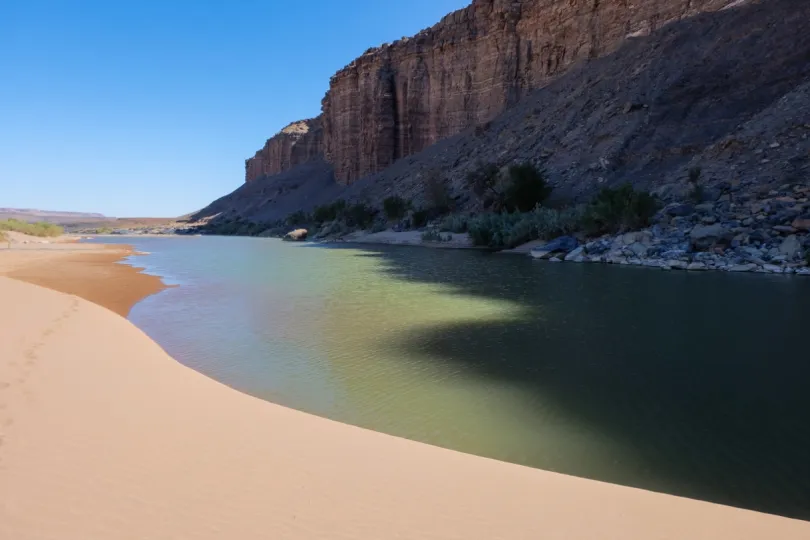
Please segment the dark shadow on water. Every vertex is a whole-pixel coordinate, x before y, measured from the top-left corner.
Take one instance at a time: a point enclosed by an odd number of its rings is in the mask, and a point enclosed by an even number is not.
[[[423,352],[498,383],[513,385],[554,404],[570,419],[630,448],[641,473],[633,474],[568,466],[560,466],[527,448],[527,464],[572,474],[803,519],[810,519],[810,287],[810,279],[755,275],[705,274],[587,265],[546,263],[519,257],[469,252],[363,245],[321,247],[359,250],[358,256],[379,257],[387,273],[399,280],[448,285],[459,294],[512,302],[520,307],[520,316],[511,321],[465,321],[409,332],[390,347]]]

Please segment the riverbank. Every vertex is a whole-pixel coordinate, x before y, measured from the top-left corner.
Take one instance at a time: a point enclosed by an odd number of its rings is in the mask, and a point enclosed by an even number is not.
[[[463,538],[806,538],[810,533],[809,523],[566,476],[454,452],[318,418],[244,395],[179,364],[127,320],[84,300],[0,277],[0,296],[11,309],[0,310],[0,330],[12,339],[0,339],[0,431],[0,538],[122,539],[151,537],[228,538]]]
[[[118,263],[134,253],[132,247],[119,245],[79,244],[74,237],[61,237],[45,243],[31,241],[27,243],[17,242],[0,250],[0,275],[81,297],[105,307],[122,316],[126,316],[134,305],[145,297],[163,290],[165,286],[159,277],[142,273],[140,268]]]

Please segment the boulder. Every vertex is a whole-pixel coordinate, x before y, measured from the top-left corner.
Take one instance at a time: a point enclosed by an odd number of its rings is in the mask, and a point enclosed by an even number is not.
[[[703,271],[707,270],[707,266],[703,263],[699,262],[692,262],[694,263],[690,263],[687,267],[687,270],[694,271]]]
[[[530,252],[531,257],[538,259],[548,259],[553,256],[553,253],[549,251],[545,251],[537,249],[538,248],[533,248]]]
[[[626,248],[638,257],[642,258],[647,256],[648,248],[647,246],[639,242],[635,242]]]
[[[694,206],[689,204],[677,204],[666,208],[665,212],[670,216],[675,217],[683,217],[691,215],[695,212]]]
[[[306,240],[308,233],[307,229],[297,229],[292,231],[291,231],[284,235],[283,240],[288,241],[302,241]]]
[[[731,236],[731,232],[721,224],[714,224],[710,225],[696,225],[690,232],[690,239],[693,245],[697,249],[707,249],[717,243],[728,240]]]
[[[778,249],[779,253],[787,257],[788,261],[794,259],[802,255],[802,247],[797,235],[791,235],[783,240]]]
[[[695,208],[698,212],[705,213],[711,213],[714,209],[714,204],[710,203],[701,203],[703,204],[698,204]]]
[[[791,224],[793,228],[804,231],[810,231],[810,217],[801,217],[795,219]]]
[[[574,262],[580,262],[582,258],[584,251],[584,247],[581,246],[568,253],[565,258],[565,261]]]
[[[571,236],[561,236],[563,237],[558,237],[544,245],[535,247],[531,251],[531,257],[542,259],[548,258],[549,255],[560,252],[569,253],[578,247],[578,243],[577,239]]]
[[[757,269],[757,264],[741,264],[739,265],[732,265],[726,269],[730,272],[749,272]]]

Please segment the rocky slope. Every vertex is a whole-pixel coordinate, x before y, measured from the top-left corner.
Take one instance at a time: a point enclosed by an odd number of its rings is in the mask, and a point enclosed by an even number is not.
[[[442,139],[488,121],[516,102],[529,90],[541,87],[579,61],[600,57],[613,51],[630,35],[644,35],[669,22],[725,6],[729,0],[654,0],[635,6],[623,0],[600,1],[596,0],[475,0],[469,7],[450,14],[437,25],[414,36],[367,52],[333,77],[323,104],[326,159],[334,165],[337,182],[348,183],[386,168],[398,159],[415,153]]]
[[[319,155],[334,166],[337,181],[346,184],[386,168],[400,158],[413,154],[442,139],[488,121],[519,100],[529,90],[541,87],[579,61],[596,58],[612,52],[629,36],[643,36],[670,22],[728,5],[732,0],[652,0],[636,6],[622,0],[474,0],[470,6],[446,16],[440,23],[412,37],[369,50],[333,76],[318,119],[293,123],[267,142],[264,148],[246,162],[246,181],[282,172]]]
[[[399,194],[421,205],[426,175],[438,170],[453,192],[461,209],[475,210],[477,202],[464,182],[467,174],[484,163],[507,164],[526,161],[545,167],[557,196],[582,200],[600,188],[627,182],[656,192],[667,201],[682,199],[690,190],[686,170],[699,165],[708,198],[719,198],[732,189],[736,197],[758,197],[785,184],[807,184],[810,178],[810,35],[807,31],[810,3],[804,0],[760,0],[671,23],[646,35],[632,38],[611,55],[579,64],[540,89],[530,92],[496,118],[444,139],[344,188],[329,182],[332,165],[318,160],[317,173],[297,167],[276,178],[265,178],[252,188],[250,197],[241,189],[197,215],[203,217],[221,213],[256,221],[273,221],[299,209],[310,210],[315,200],[340,196],[378,204],[386,195]],[[275,186],[283,178],[285,193]]]

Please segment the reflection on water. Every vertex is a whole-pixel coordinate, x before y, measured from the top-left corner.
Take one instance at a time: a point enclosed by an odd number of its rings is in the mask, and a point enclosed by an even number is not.
[[[141,302],[130,317],[179,361],[244,392],[316,414],[416,440],[535,467],[802,518],[810,519],[810,354],[810,279],[779,276],[670,273],[645,269],[542,263],[521,257],[416,248],[291,245],[265,238],[137,238],[136,247],[152,254],[135,262],[182,285]]]

